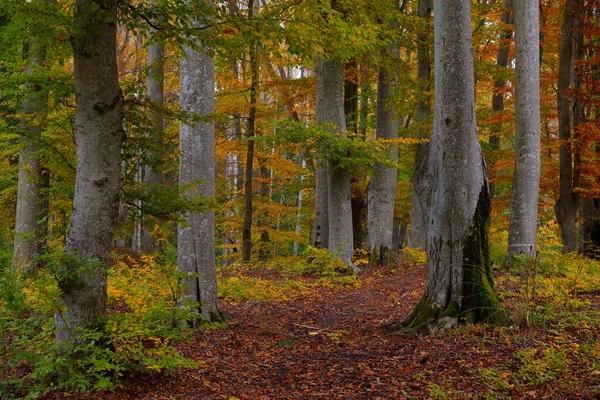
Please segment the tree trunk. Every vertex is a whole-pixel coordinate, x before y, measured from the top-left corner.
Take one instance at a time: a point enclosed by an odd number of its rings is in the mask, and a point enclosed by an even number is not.
[[[396,167],[391,167],[383,163],[375,163],[368,189],[367,214],[367,237],[368,247],[371,252],[371,263],[387,264],[393,243],[394,221],[394,212],[398,172]],[[381,139],[394,139],[398,137],[399,129],[399,124],[392,100],[394,90],[397,85],[396,62],[391,62],[393,66],[389,72],[384,65],[380,67],[378,79],[377,121],[376,138]],[[398,46],[393,44],[388,51],[393,60],[397,60],[399,56]],[[398,158],[398,150],[396,146],[389,150],[390,161],[396,162]]]
[[[27,271],[35,275],[37,271],[37,264],[35,260],[43,246],[39,246],[45,241],[42,226],[45,224],[41,191],[43,187],[38,147],[43,129],[40,119],[45,118],[42,114],[46,111],[47,97],[47,91],[38,85],[28,83],[26,87],[27,93],[22,105],[21,129],[24,133],[21,137],[22,144],[19,154],[19,164],[15,228],[13,262],[13,269],[21,271]],[[26,62],[25,75],[31,78],[44,67],[46,56],[46,48],[38,42],[37,38],[31,37],[24,46],[23,55]]]
[[[201,120],[190,125],[182,123],[180,130],[180,158],[179,181],[180,187],[185,189],[185,196],[194,197],[199,196],[211,200],[215,193],[215,129],[212,117],[215,111],[214,60],[205,51],[196,51],[188,47],[184,47],[184,54],[180,66],[180,99],[182,111],[198,116]],[[207,321],[222,320],[222,315],[218,300],[215,253],[215,214],[213,209],[200,212],[188,212],[185,216],[185,222],[178,226],[178,254],[177,258],[179,271],[191,275],[183,282],[184,290],[181,301],[185,307],[186,302],[199,302],[199,307],[196,311]],[[191,318],[190,322],[194,326],[198,320]]]
[[[513,190],[510,207],[510,220],[507,258],[520,253],[535,257],[536,249],[537,215],[540,178],[540,79],[539,56],[539,11],[538,4],[529,0],[514,0],[515,39],[516,61],[515,112],[516,122],[515,163]]]
[[[512,30],[507,29],[500,34],[496,65],[504,70],[508,68],[510,44],[510,40],[512,36]],[[494,90],[492,98],[492,114],[501,114],[504,110],[504,93],[506,85],[506,80],[504,76],[500,76],[494,80]],[[500,138],[499,134],[503,131],[503,127],[501,122],[497,122],[492,125],[492,132],[489,139],[490,147],[495,151],[500,150]],[[510,0],[505,0],[504,3],[505,10],[501,17],[501,22],[506,25],[510,24],[512,19],[510,10],[512,6]],[[495,182],[490,182],[490,198],[494,198],[496,194]]]
[[[317,248],[324,248],[328,245],[329,239],[328,189],[328,169],[326,156],[321,149],[316,149],[316,156],[315,181],[315,215],[311,235],[311,245]],[[327,105],[325,96],[326,82],[324,75],[327,62],[317,57],[315,64],[315,70],[317,81],[316,114],[316,124],[330,121],[327,114]]]
[[[422,299],[406,322],[408,327],[423,332],[433,332],[452,327],[462,322],[500,321],[503,316],[498,299],[493,289],[492,272],[489,257],[487,230],[490,212],[490,204],[486,168],[476,131],[470,7],[470,0],[435,0],[435,97],[434,132],[428,154],[428,170],[432,175],[432,193],[428,201],[427,256],[427,279],[425,291]]]
[[[328,180],[327,193],[328,223],[329,228],[328,247],[330,254],[338,257],[346,264],[355,268],[352,262],[353,250],[353,238],[350,175],[350,171],[340,167],[337,161],[329,154],[328,159]],[[345,132],[345,122],[343,88],[343,66],[340,62],[333,60],[323,60],[318,70],[317,81],[317,123],[327,123],[335,127],[340,132]]]
[[[573,71],[573,52],[575,35],[574,26],[579,0],[566,0],[561,35],[557,100],[560,147],[559,152],[560,165],[559,176],[559,197],[555,206],[555,211],[560,228],[564,252],[577,251],[576,219],[577,207],[577,196],[573,189],[573,164],[571,138],[571,127],[570,104],[568,91],[571,86],[571,82]]]
[[[412,181],[411,208],[411,228],[409,238],[409,247],[426,249],[426,199],[428,194],[427,163],[425,159],[427,151],[427,144],[419,144],[416,149],[415,160],[415,167]],[[429,125],[431,116],[430,95],[431,97],[430,87],[431,65],[429,40],[430,36],[429,30],[425,29],[418,34],[418,68],[417,73],[419,82],[421,98],[417,106],[417,121],[419,128],[419,139],[429,138]],[[418,15],[427,25],[431,14],[431,0],[419,0],[418,7]]]
[[[245,202],[243,232],[242,258],[244,262],[249,262],[251,258],[252,240],[253,193],[253,171],[254,153],[255,141],[254,143],[256,116],[256,108],[258,91],[259,75],[258,52],[257,46],[254,44],[250,52],[251,84],[250,89],[250,106],[247,129],[248,144],[247,145],[247,154],[245,172]],[[250,11],[254,8],[250,6]]]
[[[162,37],[158,36],[155,42],[148,46],[148,58],[147,63],[148,67],[147,88],[147,93],[150,100],[155,106],[162,107],[164,104],[164,57],[165,45]],[[159,185],[165,182],[161,171],[163,159],[162,149],[163,145],[164,123],[162,111],[152,111],[151,117],[153,130],[149,136],[154,138],[153,143],[153,149],[150,155],[154,158],[154,166],[150,165],[146,165],[144,171],[144,179],[151,191],[153,186]],[[151,252],[156,250],[156,239],[152,234],[152,226],[148,223],[160,224],[160,221],[146,221],[142,230],[141,247],[144,252]],[[156,0],[152,0],[151,4],[155,4]]]
[[[56,336],[58,343],[78,342],[81,329],[103,329],[105,316],[107,277],[107,262],[109,258],[118,214],[121,162],[121,149],[124,138],[123,125],[123,98],[119,85],[116,58],[116,34],[117,0],[77,0],[75,8],[75,26],[72,44],[74,53],[75,111],[75,130],[77,169],[70,229],[66,242],[65,252],[70,256],[59,275],[60,298],[64,306],[64,312],[55,315],[57,329]]]

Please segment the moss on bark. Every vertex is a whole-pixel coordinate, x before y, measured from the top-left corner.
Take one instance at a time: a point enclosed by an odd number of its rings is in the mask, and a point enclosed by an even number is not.
[[[434,333],[439,330],[450,328],[459,323],[485,323],[500,324],[506,320],[506,315],[501,306],[493,286],[493,276],[489,254],[489,244],[487,234],[490,212],[490,200],[487,185],[484,185],[481,190],[473,221],[472,233],[463,242],[463,280],[460,301],[452,300],[456,296],[448,295],[449,303],[442,307],[433,304],[430,297],[432,294],[426,292],[411,314],[403,323],[404,329],[423,334]]]

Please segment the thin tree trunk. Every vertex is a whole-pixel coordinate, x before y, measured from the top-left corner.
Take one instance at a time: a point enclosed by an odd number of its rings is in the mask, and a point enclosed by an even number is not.
[[[538,4],[529,0],[514,0],[516,67],[515,110],[516,123],[515,166],[512,197],[510,207],[510,220],[507,258],[520,253],[532,256],[536,255],[537,216],[540,179],[540,80],[539,57],[539,11]]]
[[[329,242],[329,224],[328,201],[328,169],[326,155],[321,149],[316,149],[316,156],[315,181],[315,215],[311,235],[311,244],[317,248],[325,248]],[[326,81],[323,77],[327,62],[318,57],[315,63],[315,72],[317,79],[316,118],[316,124],[330,121],[326,112],[325,87]]]
[[[431,195],[428,199],[427,258],[427,279],[425,293],[406,323],[411,328],[421,332],[434,332],[452,327],[461,322],[501,321],[504,316],[499,307],[499,301],[493,289],[492,272],[489,257],[487,230],[490,212],[490,204],[486,168],[476,131],[470,4],[470,0],[435,0],[435,99],[434,132],[428,154],[428,170],[433,178]]]
[[[367,234],[368,247],[371,252],[371,263],[388,264],[390,252],[393,246],[394,218],[394,212],[397,182],[397,168],[389,166],[383,163],[375,163],[368,189]],[[390,64],[394,66],[390,71],[384,66],[380,66],[378,81],[377,125],[376,134],[378,139],[394,139],[398,137],[399,129],[399,121],[392,102],[394,90],[397,86],[397,72],[395,67],[399,54],[398,47],[395,43],[389,50],[389,55],[393,60]],[[398,150],[396,146],[389,150],[390,160],[394,162],[398,159]]]
[[[427,162],[426,158],[427,144],[418,144],[415,156],[415,167],[412,180],[411,207],[411,226],[408,247],[426,249],[426,200],[429,182],[427,178]],[[417,73],[419,82],[421,98],[417,105],[417,121],[419,128],[419,139],[426,139],[429,135],[429,126],[431,117],[430,94],[431,63],[429,42],[430,38],[429,29],[424,29],[418,36],[418,68]],[[419,0],[418,7],[418,16],[423,19],[423,24],[428,24],[431,14],[431,0]]]
[[[180,95],[181,109],[202,119],[190,125],[182,123],[180,130],[180,158],[179,181],[180,187],[185,189],[185,196],[193,197],[200,196],[209,200],[215,196],[215,141],[214,137],[215,127],[212,117],[215,111],[214,59],[207,54],[207,49],[198,51],[184,46],[184,54],[180,66]],[[219,306],[216,276],[215,243],[215,210],[208,209],[200,212],[188,212],[185,216],[185,222],[178,226],[178,268],[180,272],[190,274],[189,278],[183,279],[184,291],[181,301],[183,306],[187,306],[186,302],[197,302],[199,307],[196,311],[207,321],[221,320],[223,316]],[[189,318],[192,325],[197,323],[197,318]]]
[[[37,271],[37,264],[35,260],[43,246],[44,239],[42,226],[46,224],[41,192],[44,187],[41,173],[40,158],[38,152],[38,147],[43,129],[42,121],[48,100],[47,91],[39,86],[29,82],[26,86],[27,93],[22,105],[21,129],[24,133],[21,137],[22,144],[19,154],[19,164],[15,226],[14,249],[12,265],[15,270],[27,271],[35,275]],[[23,55],[26,64],[24,72],[27,77],[32,78],[44,66],[46,58],[46,47],[40,44],[37,38],[31,37],[24,46]]]
[[[148,46],[148,56],[147,63],[148,67],[147,90],[148,97],[153,104],[159,107],[164,106],[164,59],[165,45],[162,37],[158,36],[155,42]],[[144,179],[146,183],[152,191],[152,187],[164,183],[164,178],[161,170],[163,159],[162,149],[163,145],[164,123],[162,112],[158,110],[152,112],[151,117],[153,130],[149,136],[154,138],[152,145],[151,155],[154,159],[153,165],[146,165],[144,169]],[[141,245],[143,252],[151,252],[156,250],[156,238],[152,234],[153,228],[149,223],[161,224],[160,220],[146,221],[142,231]],[[156,0],[152,0],[150,4],[155,4]]]
[[[256,107],[258,95],[259,73],[258,50],[258,46],[254,43],[250,51],[251,84],[250,89],[250,106],[247,130],[247,136],[248,140],[245,173],[245,203],[243,229],[242,260],[245,262],[249,262],[251,258],[252,240],[253,191],[253,173],[254,151],[255,144],[254,139],[255,134],[256,112]],[[249,19],[253,18],[254,6],[254,1],[250,0],[248,7]]]
[[[576,219],[577,207],[577,196],[573,189],[573,157],[572,157],[570,104],[568,91],[571,86],[571,82],[573,70],[573,52],[575,36],[574,27],[579,0],[567,0],[565,5],[561,35],[561,40],[559,64],[559,72],[557,98],[558,119],[560,144],[559,155],[559,197],[555,206],[555,211],[560,228],[564,252],[577,251]]]
[[[121,164],[121,149],[124,138],[123,125],[123,97],[119,86],[116,56],[116,38],[117,0],[77,0],[75,8],[75,27],[73,35],[75,98],[76,103],[75,124],[77,169],[70,229],[66,242],[65,252],[70,256],[59,275],[60,298],[65,310],[56,314],[56,338],[59,343],[79,342],[80,329],[103,329],[104,325],[107,293],[107,263],[109,258],[118,214]]]
[[[512,30],[508,28],[500,34],[496,65],[504,70],[508,68],[510,44],[512,34]],[[494,80],[494,90],[492,98],[492,114],[500,114],[504,112],[504,93],[506,85],[506,80],[504,76],[500,76]],[[501,139],[499,135],[503,131],[503,126],[501,122],[497,122],[492,125],[489,141],[490,147],[497,152],[500,148]],[[507,26],[511,21],[511,12],[512,4],[511,0],[505,0],[504,3],[505,10],[501,17],[501,22]],[[495,182],[490,182],[490,197],[494,199],[496,192]]]

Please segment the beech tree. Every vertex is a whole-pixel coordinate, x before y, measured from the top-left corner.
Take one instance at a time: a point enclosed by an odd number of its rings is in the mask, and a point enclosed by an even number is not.
[[[540,175],[540,85],[539,40],[539,13],[538,4],[527,0],[514,0],[515,43],[516,57],[515,114],[516,121],[515,166],[510,212],[511,217],[510,221],[507,257],[521,253],[535,257],[536,251],[537,217]]]
[[[164,105],[164,68],[165,46],[164,39],[160,33],[153,29],[151,29],[156,37],[152,43],[148,46],[148,56],[147,61],[148,75],[146,85],[148,98],[154,105],[160,107]],[[154,110],[151,115],[152,125],[152,131],[150,135],[153,139],[153,151],[151,155],[154,159],[153,165],[146,165],[143,172],[145,183],[150,186],[151,191],[153,185],[164,183],[164,178],[161,171],[161,165],[163,160],[162,153],[164,126],[163,113],[159,110]],[[145,225],[142,230],[141,245],[143,251],[150,252],[156,248],[156,239],[152,234],[152,230],[149,221],[146,221]],[[150,3],[155,4],[155,0]]]
[[[371,262],[387,263],[393,240],[394,222],[394,209],[395,205],[398,171],[396,167],[392,167],[378,161],[374,166],[368,189],[367,234],[368,247],[371,252]],[[398,117],[392,102],[394,91],[397,87],[397,75],[396,66],[399,56],[398,46],[396,42],[387,50],[382,55],[390,60],[380,67],[378,77],[377,118],[376,137],[383,139],[394,139],[398,137],[399,127]],[[398,158],[398,148],[394,146],[389,152],[390,159],[395,162]],[[385,64],[392,64],[391,68]]]
[[[38,267],[34,261],[36,256],[41,253],[44,241],[43,234],[44,214],[41,190],[44,186],[40,158],[38,153],[43,127],[43,121],[47,100],[47,91],[37,84],[31,82],[26,85],[27,94],[22,104],[21,128],[23,133],[21,137],[22,143],[19,156],[18,186],[16,212],[13,261],[13,269],[25,270],[35,273]],[[31,36],[23,46],[23,57],[26,63],[24,73],[31,79],[44,67],[46,56],[46,47],[39,37]]]
[[[477,137],[475,111],[474,84],[470,7],[470,0],[434,0],[435,62],[435,106],[433,134],[427,155],[427,179],[431,180],[431,190],[427,197],[427,281],[423,297],[405,323],[410,328],[418,331],[431,332],[452,327],[463,321],[475,322],[500,321],[504,316],[493,288],[493,279],[489,255],[487,231],[490,212],[490,202],[486,166]]]
[[[109,258],[118,214],[122,144],[124,139],[123,124],[123,98],[119,85],[116,58],[116,25],[118,0],[76,0],[72,44],[74,56],[75,112],[75,132],[77,169],[70,228],[65,249],[68,256],[62,265],[59,277],[60,297],[65,309],[55,315],[57,342],[77,342],[82,328],[102,329],[104,324],[107,293],[107,262]]]
[[[180,155],[179,184],[186,197],[191,198],[201,196],[212,201],[215,193],[214,130],[215,93],[214,60],[208,53],[208,49],[197,40],[194,47],[184,46],[184,53],[180,65],[180,99],[181,109],[195,117],[195,121],[181,123],[180,132]],[[189,275],[183,280],[184,292],[181,300],[183,307],[190,303],[199,303],[197,312],[209,321],[220,320],[222,316],[218,300],[215,252],[215,215],[212,207],[201,211],[190,211],[185,213],[184,220],[178,227],[178,238],[177,261],[179,271]],[[208,21],[200,21],[198,26],[206,26]],[[192,326],[197,324],[197,320],[191,319]],[[207,0],[206,5],[211,6],[211,1]]]
[[[428,27],[431,14],[431,0],[419,0],[417,12],[424,26],[417,36],[417,48],[418,66],[417,73],[421,97],[417,105],[418,139],[426,139],[429,135],[428,128],[431,116],[430,93],[431,62],[429,41],[430,33]],[[408,244],[411,247],[426,249],[426,210],[425,197],[428,190],[427,186],[429,183],[425,179],[427,164],[424,158],[428,148],[426,144],[418,144],[415,155],[415,166],[412,181],[411,206],[411,227]]]
[[[555,206],[555,213],[560,226],[562,243],[564,252],[577,251],[577,240],[576,223],[578,196],[574,189],[576,185],[573,168],[572,127],[571,108],[568,91],[572,86],[573,69],[575,57],[576,39],[578,34],[574,28],[582,0],[569,0],[565,2],[561,36],[557,101],[559,137],[561,141],[559,153],[560,160],[559,185],[559,197]]]

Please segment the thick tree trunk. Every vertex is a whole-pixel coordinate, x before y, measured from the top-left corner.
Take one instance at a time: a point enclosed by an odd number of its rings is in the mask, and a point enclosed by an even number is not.
[[[507,258],[520,253],[535,257],[536,251],[537,218],[540,174],[540,80],[539,57],[539,13],[538,4],[529,0],[514,0],[516,68],[515,107],[516,121],[515,166],[512,197],[510,207],[510,220]]]
[[[425,159],[427,152],[427,144],[419,144],[416,149],[415,160],[415,167],[412,181],[411,206],[411,226],[408,247],[426,249],[426,212],[429,181],[427,177],[427,163]],[[430,36],[429,29],[424,29],[418,36],[418,68],[417,72],[422,99],[417,103],[417,121],[419,128],[419,139],[429,138],[429,127],[431,115],[430,96],[431,96],[430,87],[431,65],[429,40]],[[423,23],[427,24],[431,15],[431,0],[419,0],[418,7],[418,16],[423,19]]]
[[[507,29],[500,34],[496,65],[503,69],[508,68],[510,44],[510,40],[512,36],[512,30]],[[504,110],[504,93],[506,85],[506,77],[500,76],[494,80],[494,90],[492,98],[492,114],[501,114]],[[495,151],[500,149],[500,134],[503,130],[503,126],[501,122],[497,122],[491,127],[492,132],[489,139],[490,147]],[[501,22],[507,26],[511,21],[511,12],[512,4],[511,0],[505,0],[504,3],[505,10],[501,17]],[[496,194],[495,182],[490,182],[490,196],[493,200]]]
[[[77,170],[70,229],[66,242],[65,252],[70,256],[59,275],[60,298],[64,306],[64,312],[55,315],[58,343],[77,342],[82,328],[102,329],[104,325],[106,300],[107,272],[106,264],[109,258],[118,214],[121,161],[121,150],[124,137],[123,126],[123,98],[119,85],[116,58],[116,34],[117,0],[77,0],[75,8],[75,26],[73,39],[75,96],[76,106],[75,123]]]
[[[427,282],[423,298],[406,322],[409,328],[424,332],[432,332],[452,327],[464,321],[475,322],[501,320],[503,316],[498,299],[493,289],[492,274],[489,257],[487,231],[490,207],[486,168],[477,136],[476,128],[470,9],[470,0],[435,0],[435,97],[434,132],[428,154],[428,170],[432,174],[433,182],[427,217]]]
[[[326,155],[321,149],[316,149],[316,156],[315,181],[315,215],[311,235],[311,245],[317,248],[324,248],[328,246],[329,238],[328,190],[328,171]],[[325,84],[326,82],[323,76],[327,62],[317,57],[315,64],[315,72],[317,80],[316,115],[316,123],[318,124],[329,121],[325,102]]]
[[[571,138],[571,127],[570,104],[568,91],[571,86],[573,70],[574,41],[575,37],[574,27],[579,0],[567,0],[564,12],[561,36],[557,101],[560,147],[559,152],[560,165],[559,180],[559,197],[555,206],[555,211],[560,228],[564,252],[577,251],[576,217],[577,211],[577,196],[573,189],[573,164]]]
[[[148,58],[147,63],[148,67],[147,90],[148,97],[153,104],[160,107],[164,106],[164,53],[165,49],[164,40],[159,36],[156,41],[148,46]],[[153,111],[151,116],[153,132],[149,136],[154,138],[153,143],[153,150],[150,155],[154,158],[154,166],[146,165],[144,169],[144,178],[145,182],[152,191],[152,186],[159,185],[165,181],[161,169],[163,160],[162,153],[164,126],[163,116],[161,111]],[[151,252],[157,249],[156,239],[152,234],[153,228],[151,222],[160,224],[160,221],[147,221],[142,229],[141,247],[144,252]],[[151,2],[154,4],[155,0]]]
[[[186,46],[180,66],[180,99],[182,111],[188,112],[202,119],[190,125],[182,123],[180,130],[180,158],[179,181],[180,187],[186,188],[185,196],[201,196],[207,199],[213,199],[215,192],[215,161],[214,157],[215,143],[214,134],[215,130],[214,122],[211,118],[215,111],[214,60],[203,51],[198,52]],[[215,217],[214,210],[208,209],[202,212],[188,212],[185,216],[185,222],[179,225],[178,234],[178,270],[191,275],[183,281],[184,291],[181,301],[184,306],[186,302],[199,302],[198,314],[208,321],[222,320],[222,315],[218,300],[215,253]],[[194,326],[198,321],[191,317],[190,321]]]
[[[368,189],[367,234],[368,247],[371,252],[371,263],[388,264],[391,249],[393,245],[394,219],[394,212],[397,182],[397,168],[381,163],[375,163]],[[392,95],[397,84],[397,73],[394,67],[390,74],[382,65],[379,71],[378,82],[377,123],[376,136],[380,139],[394,139],[398,137],[399,129],[399,124],[392,100]],[[398,147],[393,147],[389,153],[390,160],[394,162],[398,159]],[[395,45],[390,48],[390,54],[394,60],[399,57],[398,47]]]
[[[327,164],[328,177],[327,194],[328,224],[328,249],[331,254],[340,258],[343,262],[352,267],[353,245],[352,215],[351,200],[350,173],[347,169],[341,168],[330,154]],[[333,60],[322,60],[317,71],[317,123],[328,123],[340,132],[345,132],[345,122],[343,88],[343,66],[340,62]]]
[[[42,225],[47,224],[44,220],[44,210],[41,190],[44,186],[41,173],[40,160],[38,153],[38,145],[44,125],[39,120],[45,118],[41,115],[45,112],[47,100],[47,92],[37,85],[29,83],[26,87],[28,92],[22,105],[21,129],[24,133],[21,137],[22,144],[19,154],[19,164],[15,230],[13,259],[12,263],[15,270],[27,271],[35,275],[37,271],[37,264],[35,260],[43,246],[39,246],[46,241],[42,235],[44,230]],[[24,46],[23,56],[26,61],[25,75],[32,78],[44,65],[46,57],[46,47],[40,44],[36,38],[32,36]]]

